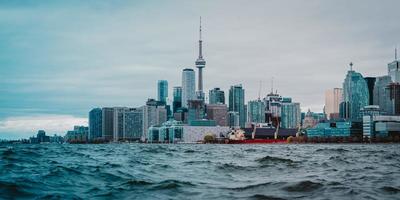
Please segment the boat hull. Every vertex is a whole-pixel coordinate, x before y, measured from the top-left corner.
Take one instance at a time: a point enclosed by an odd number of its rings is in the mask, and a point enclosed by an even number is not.
[[[283,143],[287,143],[287,140],[281,139],[247,139],[243,140],[229,140],[228,144],[271,144],[278,143],[282,144]]]

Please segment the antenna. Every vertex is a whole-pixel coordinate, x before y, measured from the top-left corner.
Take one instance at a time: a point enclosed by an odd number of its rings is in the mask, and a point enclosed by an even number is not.
[[[199,31],[200,35],[199,33],[200,37],[200,41],[202,38],[202,32],[201,19],[201,15],[200,18],[200,24]]]
[[[397,61],[397,48],[395,48],[395,61]]]
[[[351,61],[349,65],[350,65],[350,71],[354,71],[353,70],[352,66],[353,68],[353,63]]]
[[[261,86],[262,82],[260,79],[259,83],[259,87],[258,96],[258,100],[260,100],[260,97],[261,93],[260,95],[261,91]]]

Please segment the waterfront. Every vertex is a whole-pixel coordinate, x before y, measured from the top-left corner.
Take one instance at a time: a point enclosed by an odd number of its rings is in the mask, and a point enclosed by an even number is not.
[[[399,144],[315,144],[289,145],[285,144],[273,145],[203,145],[185,144],[179,145],[157,144],[121,144],[75,145],[64,144],[32,145],[0,145],[0,199],[20,198],[103,199],[189,199],[263,199],[400,199],[400,159]]]

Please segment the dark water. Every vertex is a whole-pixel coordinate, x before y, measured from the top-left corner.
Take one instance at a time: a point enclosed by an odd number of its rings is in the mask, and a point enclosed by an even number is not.
[[[0,146],[0,199],[159,199],[400,199],[400,145],[166,145],[124,144],[84,145],[50,145],[22,145]]]

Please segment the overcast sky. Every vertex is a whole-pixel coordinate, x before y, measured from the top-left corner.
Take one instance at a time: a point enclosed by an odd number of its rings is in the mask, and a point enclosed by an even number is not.
[[[148,98],[156,98],[157,80],[162,79],[168,80],[172,97],[172,86],[181,85],[181,72],[183,68],[194,68],[194,62],[198,54],[198,34],[199,16],[203,19],[204,58],[207,62],[204,72],[204,86],[207,91],[215,87],[220,87],[227,92],[230,85],[242,83],[246,92],[246,101],[258,98],[260,80],[262,82],[261,95],[268,93],[271,87],[271,77],[274,77],[274,88],[283,96],[287,96],[300,103],[304,112],[309,108],[313,111],[321,112],[324,104],[324,90],[341,86],[350,62],[354,62],[354,69],[366,76],[378,76],[387,74],[387,64],[394,59],[394,49],[400,42],[400,0],[359,1],[339,0],[315,1],[311,0],[275,1],[137,1],[0,1],[0,138],[18,138],[32,136],[39,129],[44,129],[50,134],[58,133],[62,135],[75,124],[87,124],[87,113],[92,107],[115,106],[142,106]]]

